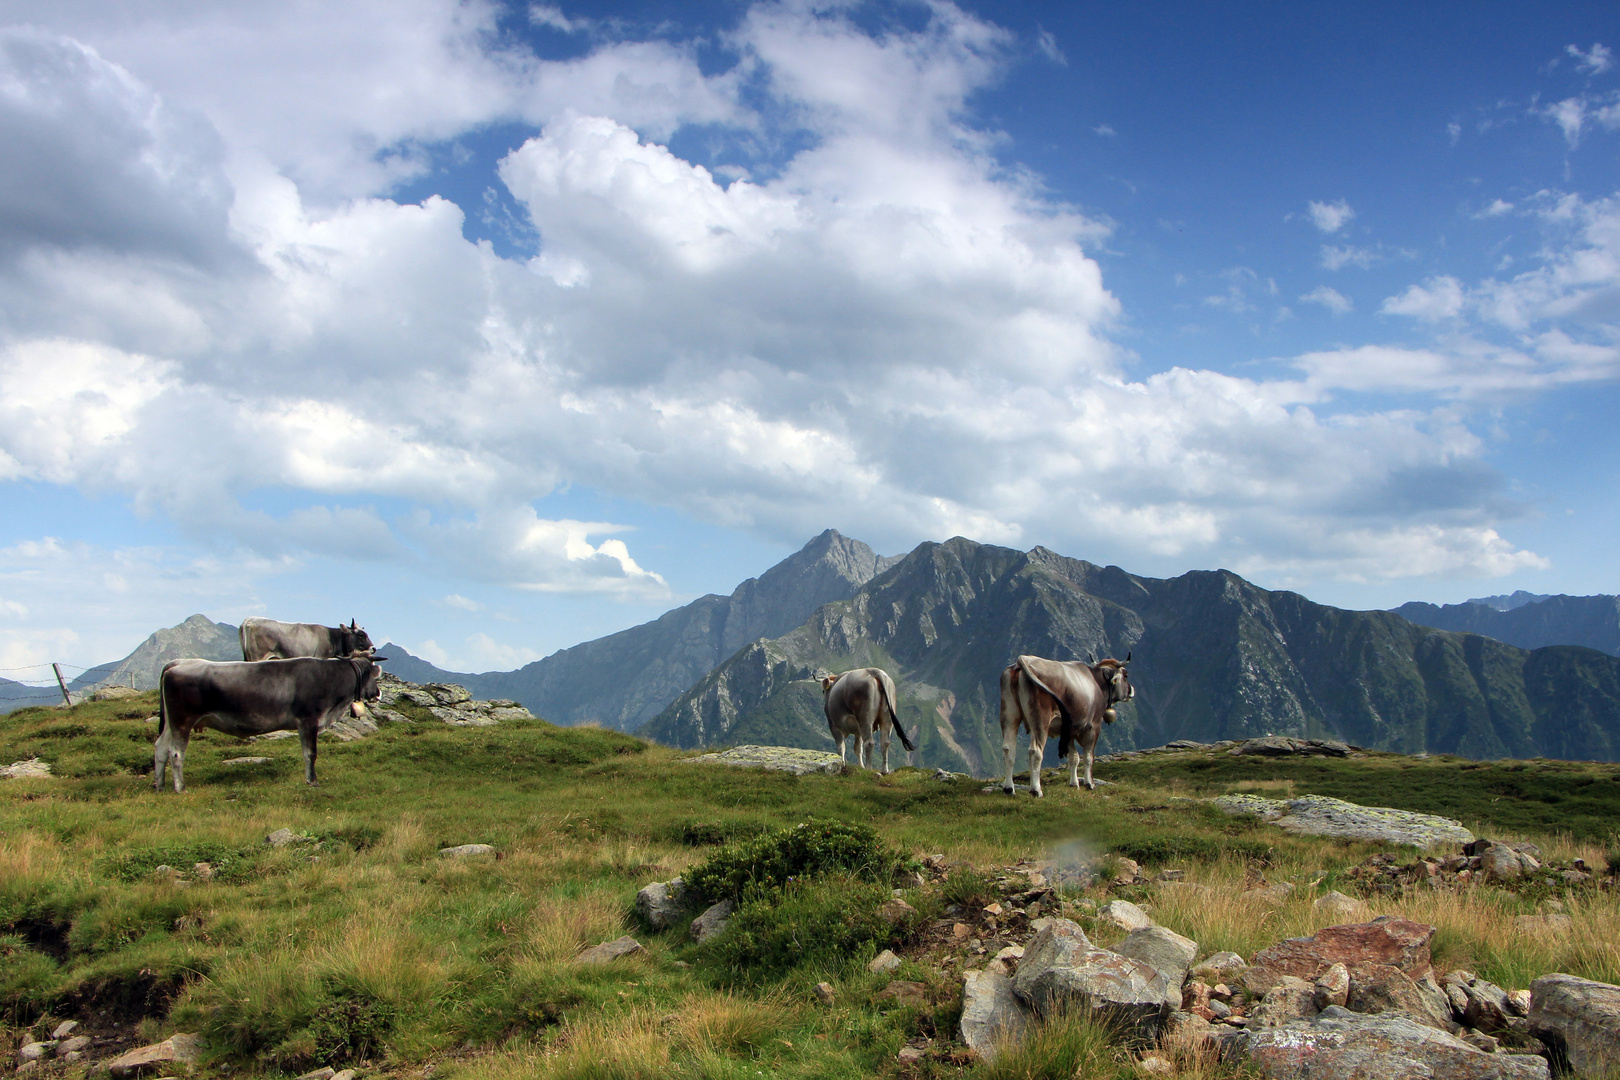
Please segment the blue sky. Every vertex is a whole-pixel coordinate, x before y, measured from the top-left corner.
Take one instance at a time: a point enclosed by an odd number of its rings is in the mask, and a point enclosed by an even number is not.
[[[0,288],[0,667],[106,661],[193,612],[361,624],[447,667],[508,668],[754,576],[829,525],[891,554],[953,535],[1063,553],[1160,577],[1215,566],[1349,608],[1510,592],[1616,592],[1620,391],[1620,36],[1612,5],[578,4],[363,2],[319,6],[12,1],[0,9]]]

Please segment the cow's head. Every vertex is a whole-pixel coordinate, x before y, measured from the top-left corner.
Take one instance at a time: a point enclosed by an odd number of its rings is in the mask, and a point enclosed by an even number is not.
[[[377,657],[368,652],[351,655],[350,660],[354,664],[358,680],[356,696],[351,705],[351,713],[356,717],[364,716],[366,712],[366,702],[376,702],[380,697],[380,675],[381,669],[378,665],[385,661],[387,657]]]
[[[823,688],[824,699],[837,680],[837,676],[831,674],[827,674],[822,677],[821,681]]]
[[[1094,664],[1093,669],[1099,679],[1107,688],[1110,706],[1118,703],[1132,700],[1134,696],[1134,689],[1130,682],[1127,669],[1131,656],[1129,651],[1124,662],[1108,658]]]
[[[345,654],[371,653],[375,648],[368,634],[363,628],[359,628],[355,619],[347,626],[340,626],[346,648],[344,650]]]

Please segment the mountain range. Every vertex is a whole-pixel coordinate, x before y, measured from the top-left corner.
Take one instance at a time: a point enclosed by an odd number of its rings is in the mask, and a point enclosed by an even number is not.
[[[1035,549],[1026,553],[960,539],[924,544],[844,600],[827,605],[789,634],[753,643],[707,675],[641,730],[644,735],[678,746],[757,742],[828,748],[816,674],[871,664],[889,669],[899,687],[901,719],[918,736],[917,763],[990,774],[999,764],[998,681],[1001,668],[1019,652],[1063,659],[1131,653],[1136,698],[1098,744],[1103,752],[1154,746],[1179,738],[1209,741],[1271,734],[1336,738],[1379,750],[1452,753],[1474,758],[1545,757],[1609,760],[1620,758],[1620,660],[1586,647],[1558,645],[1526,650],[1483,636],[1426,628],[1392,612],[1343,610],[1316,604],[1295,593],[1266,591],[1227,571],[1197,571],[1169,579],[1148,578]]]
[[[1520,592],[1510,597],[1493,597],[1471,600],[1460,604],[1439,606],[1413,601],[1393,610],[1398,614],[1421,625],[1447,630],[1479,634],[1528,649],[1556,644],[1581,645],[1620,656],[1620,595],[1569,596],[1565,595],[1541,596]]]

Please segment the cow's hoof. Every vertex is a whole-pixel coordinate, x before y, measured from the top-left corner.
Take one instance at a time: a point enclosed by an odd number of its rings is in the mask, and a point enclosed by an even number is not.
[[[1043,791],[1039,790],[1032,790],[1031,795],[1035,798],[1040,798],[1044,797]]]
[[[1079,788],[1083,786],[1078,780],[1071,780],[1068,786],[1075,788]]]
[[[1004,793],[1010,796],[1015,795],[1015,787],[1011,785],[1007,785],[1003,787]]]

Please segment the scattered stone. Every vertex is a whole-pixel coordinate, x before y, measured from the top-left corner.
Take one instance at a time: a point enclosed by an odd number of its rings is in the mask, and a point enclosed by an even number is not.
[[[1201,884],[1177,880],[1160,881],[1157,886],[1161,896],[1167,899],[1184,897],[1194,901],[1198,901],[1208,897],[1212,891],[1209,887]]]
[[[330,1080],[354,1080],[358,1074],[358,1070],[352,1069],[346,1069],[339,1071],[332,1076]]]
[[[1466,1042],[1485,1053],[1497,1053],[1501,1042],[1495,1037],[1480,1031],[1468,1031],[1460,1037]]]
[[[1314,982],[1336,963],[1344,963],[1354,981],[1359,972],[1378,965],[1391,965],[1407,975],[1420,978],[1431,973],[1430,942],[1435,934],[1435,927],[1397,918],[1381,917],[1370,922],[1324,928],[1311,937],[1288,939],[1255,953],[1251,965],[1243,974],[1243,980],[1250,993],[1262,994],[1286,974]]]
[[[80,1035],[67,1038],[58,1043],[55,1051],[58,1058],[66,1058],[70,1054],[80,1053],[94,1042],[91,1037]]]
[[[1267,991],[1261,1003],[1249,1014],[1254,1027],[1280,1027],[1289,1023],[1314,1017],[1318,1011],[1314,1003],[1315,989],[1311,983],[1297,977],[1284,975]]]
[[[1551,938],[1565,937],[1573,930],[1574,924],[1571,916],[1559,913],[1517,916],[1510,920],[1512,928],[1516,931],[1527,936]]]
[[[1487,881],[1500,884],[1516,881],[1526,873],[1539,868],[1540,864],[1531,856],[1522,854],[1503,844],[1494,844],[1478,856],[1480,860],[1480,869],[1485,875]]]
[[[1334,890],[1323,895],[1313,902],[1313,909],[1320,917],[1333,920],[1336,925],[1364,919],[1370,914],[1370,910],[1365,902]]]
[[[1529,1031],[1551,1048],[1557,1059],[1566,1060],[1577,1073],[1597,1075],[1620,1060],[1620,986],[1583,979],[1559,972],[1534,980],[1530,990]]]
[[[783,771],[798,775],[817,773],[836,775],[842,773],[845,761],[838,755],[827,752],[794,748],[746,745],[719,752],[681,759],[689,763],[718,764],[775,771]]]
[[[892,924],[901,922],[917,914],[916,909],[902,898],[893,898],[879,907],[878,912],[879,917]]]
[[[905,981],[892,981],[874,996],[879,999],[891,999],[898,1005],[919,1007],[925,1004],[927,987],[924,983]]]
[[[572,959],[571,963],[579,965],[608,963],[619,958],[643,952],[643,946],[629,935],[585,949]]]
[[[1531,1055],[1487,1054],[1459,1038],[1398,1016],[1361,1017],[1336,1008],[1327,1010],[1312,1023],[1247,1031],[1232,1040],[1232,1054],[1275,1080],[1375,1078],[1379,1080],[1430,1080],[1436,1076],[1450,1080],[1549,1080],[1547,1061]]]
[[[54,1039],[47,1041],[30,1041],[23,1044],[17,1052],[17,1058],[20,1064],[44,1059],[58,1044]]]
[[[1128,886],[1140,882],[1143,878],[1142,867],[1135,861],[1125,856],[1117,856],[1111,881],[1114,886]]]
[[[964,977],[963,1006],[959,1028],[962,1041],[984,1061],[993,1061],[1000,1046],[1016,1042],[1031,1022],[1030,1010],[1014,991],[1012,980],[1002,974],[987,972],[967,972]]]
[[[736,908],[735,901],[726,898],[710,906],[692,922],[689,932],[694,941],[701,943],[722,932],[725,928]]]
[[[1147,928],[1155,925],[1145,911],[1135,904],[1124,900],[1112,900],[1102,906],[1097,913],[1099,918],[1129,932]]]
[[[163,1067],[174,1063],[189,1064],[197,1060],[201,1045],[198,1035],[181,1033],[161,1042],[132,1050],[108,1062],[106,1067],[114,1078],[123,1078],[136,1076],[149,1072],[161,1071]]]
[[[54,1028],[51,1034],[51,1039],[63,1039],[71,1036],[74,1031],[78,1029],[80,1025],[79,1021],[73,1020],[65,1020]]]
[[[1137,1070],[1148,1075],[1172,1075],[1175,1071],[1175,1066],[1168,1059],[1156,1054],[1145,1054],[1136,1063]]]
[[[1295,887],[1292,883],[1284,882],[1268,886],[1261,886],[1247,890],[1242,894],[1242,898],[1247,901],[1273,906],[1283,904],[1293,892]]]
[[[650,928],[656,931],[666,930],[677,923],[685,914],[686,888],[683,878],[677,877],[666,883],[656,882],[645,886],[638,892],[635,903],[637,913]]]
[[[228,766],[232,767],[260,765],[269,763],[272,759],[268,757],[258,756],[249,756],[226,759],[221,762],[221,766]]]
[[[1241,955],[1228,951],[1222,951],[1211,955],[1192,968],[1191,974],[1213,984],[1223,982],[1241,975],[1249,965]]]
[[[1182,986],[1192,962],[1198,952],[1197,943],[1164,927],[1154,925],[1131,932],[1124,940],[1112,947],[1114,953],[1146,963],[1163,975],[1168,985],[1172,1006],[1179,1004]]]
[[[868,971],[874,974],[888,974],[898,969],[902,962],[899,956],[889,949],[885,949],[880,953],[867,965]]]
[[[1506,996],[1507,1007],[1515,1016],[1528,1017],[1532,1002],[1532,993],[1528,990],[1517,989],[1508,992]]]
[[[824,982],[820,982],[813,987],[812,993],[821,1004],[830,1005],[834,1003],[836,995],[834,989],[830,983]]]
[[[897,1060],[904,1064],[910,1064],[920,1060],[925,1057],[932,1041],[924,1037],[916,1037],[911,1040],[897,1052]]]
[[[1336,962],[1317,978],[1314,988],[1313,1003],[1316,1009],[1320,1011],[1331,1005],[1343,1007],[1347,1003],[1350,987],[1350,978],[1347,966],[1342,962]]]
[[[1308,795],[1289,800],[1274,800],[1252,795],[1224,795],[1213,800],[1214,805],[1230,813],[1257,816],[1292,833],[1423,847],[1468,843],[1475,838],[1471,832],[1452,819],[1380,807],[1367,807],[1323,796]]]
[[[51,777],[51,765],[36,756],[27,760],[15,762],[8,766],[0,768],[0,777],[16,779]]]
[[[1030,940],[1013,981],[1014,992],[1045,1018],[1068,1004],[1090,1005],[1121,1025],[1122,1029],[1138,1038],[1152,1039],[1171,1009],[1172,997],[1179,1002],[1179,987],[1173,991],[1165,975],[1144,962],[1093,946],[1078,925],[1068,919],[1054,919]]]
[[[333,1080],[337,1071],[330,1067],[324,1067],[301,1075],[295,1080]]]
[[[1507,1031],[1517,1026],[1514,1022],[1519,1016],[1509,1002],[1507,991],[1483,979],[1471,978],[1466,980],[1448,984],[1448,989],[1454,988],[1461,991],[1464,1001],[1461,1011],[1453,1010],[1467,1026],[1491,1034]]]
[[[130,686],[113,684],[96,688],[90,696],[92,701],[99,702],[140,696],[142,692]]]
[[[491,855],[495,853],[495,848],[488,844],[475,843],[443,848],[438,851],[439,857],[450,858],[458,858],[483,855]]]
[[[266,843],[273,847],[284,847],[289,845],[315,842],[315,838],[295,833],[289,828],[283,827],[266,836]]]

